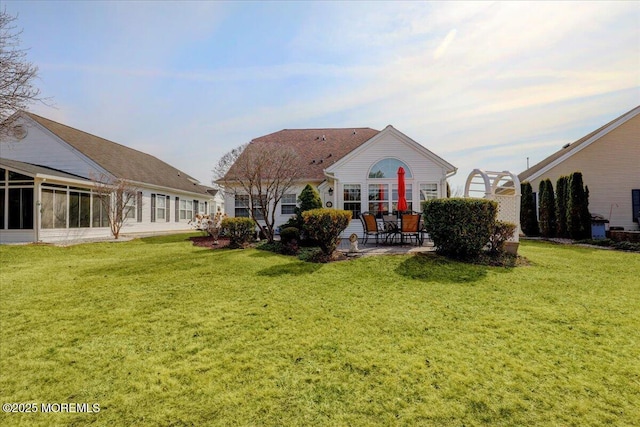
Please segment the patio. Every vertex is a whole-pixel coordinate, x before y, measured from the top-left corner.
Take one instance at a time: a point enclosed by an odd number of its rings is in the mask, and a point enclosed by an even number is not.
[[[349,239],[342,239],[337,249],[349,256],[368,256],[381,255],[404,254],[430,252],[435,250],[432,241],[426,238],[422,245],[417,246],[415,243],[396,244],[390,245],[381,243],[376,245],[375,239],[371,239],[365,244],[362,243],[362,239],[358,239],[358,246],[359,252],[355,253],[349,253],[351,244]]]

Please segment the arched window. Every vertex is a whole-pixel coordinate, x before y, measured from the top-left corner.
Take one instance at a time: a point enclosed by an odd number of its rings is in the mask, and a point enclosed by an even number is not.
[[[393,158],[386,158],[379,161],[371,168],[369,173],[368,178],[396,178],[398,169],[401,165],[405,171],[405,178],[412,178],[411,170],[409,168],[405,163],[397,159]]]

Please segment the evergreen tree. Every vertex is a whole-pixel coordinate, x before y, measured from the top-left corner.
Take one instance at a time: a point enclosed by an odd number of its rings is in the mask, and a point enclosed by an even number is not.
[[[557,224],[556,228],[558,237],[568,237],[567,224],[567,212],[568,186],[569,176],[562,176],[557,180],[556,189],[556,196],[555,200],[556,210],[556,220]]]
[[[545,237],[553,237],[555,234],[556,223],[555,225],[555,205],[553,188],[551,180],[547,179],[540,182],[539,187],[539,192],[538,196],[540,201],[539,208],[539,226],[541,235]]]
[[[590,216],[588,213],[588,197],[585,191],[581,172],[573,172],[569,179],[569,194],[567,206],[567,226],[569,237],[575,240],[589,238],[591,234],[590,227]]]
[[[534,198],[531,184],[528,182],[523,182],[521,185],[521,203],[520,220],[523,233],[528,236],[538,236],[539,234],[538,223],[536,215],[536,204]]]
[[[302,212],[313,209],[322,208],[322,202],[319,193],[309,184],[307,184],[302,191],[298,199],[299,207],[296,208],[296,214],[301,216]]]

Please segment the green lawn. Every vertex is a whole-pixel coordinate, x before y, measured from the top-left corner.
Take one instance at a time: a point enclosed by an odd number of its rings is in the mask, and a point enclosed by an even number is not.
[[[640,254],[523,242],[519,251],[532,265],[510,269],[460,264],[431,255],[372,257],[330,264],[311,264],[260,250],[211,250],[194,247],[182,235],[117,243],[94,243],[65,248],[46,246],[0,246],[0,394],[2,403],[99,403],[99,413],[0,413],[0,425],[130,426],[243,425],[312,425],[559,426],[640,425]]]

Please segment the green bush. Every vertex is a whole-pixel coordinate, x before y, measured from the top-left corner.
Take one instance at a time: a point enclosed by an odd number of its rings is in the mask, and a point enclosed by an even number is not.
[[[501,221],[496,221],[495,223],[494,230],[490,238],[489,243],[489,249],[492,254],[496,254],[504,252],[505,243],[513,236],[516,229],[517,225],[512,223]]]
[[[300,232],[298,228],[294,227],[286,227],[281,230],[280,234],[281,242],[284,244],[290,243],[292,241],[299,241],[300,239]]]
[[[591,217],[588,208],[588,197],[589,199],[588,188],[586,190],[583,185],[583,178],[581,172],[575,172],[570,175],[568,190],[567,214],[567,226],[569,237],[573,239],[586,239],[591,237]]]
[[[322,208],[322,202],[319,194],[316,189],[309,184],[307,184],[302,191],[297,200],[298,205],[295,209],[295,215],[290,218],[282,227],[283,228],[296,227],[300,232],[300,236],[298,237],[298,241],[305,240],[310,240],[304,234],[304,225],[303,212],[314,209]],[[311,244],[314,242],[306,242]]]
[[[345,230],[352,218],[352,212],[350,211],[321,208],[307,211],[303,213],[304,225],[304,229],[308,236],[316,241],[318,245],[325,255],[330,256],[335,251],[340,239],[340,233]]]
[[[562,176],[557,180],[556,187],[556,195],[555,200],[556,206],[557,236],[565,238],[568,237],[567,222],[567,209],[569,176]]]
[[[536,212],[536,202],[533,193],[532,185],[528,182],[523,182],[521,185],[521,203],[520,220],[522,231],[524,234],[531,237],[539,235],[539,229]]]
[[[450,198],[452,199],[436,199],[425,202],[424,207],[425,228],[431,237],[437,252],[458,259],[470,259],[477,258],[483,248],[489,241],[495,230],[495,220],[497,213],[497,203],[491,200],[481,199]]]
[[[550,179],[545,179],[540,182],[539,187],[539,217],[540,219],[539,224],[540,234],[544,237],[554,237],[556,233],[556,211],[555,194]]]
[[[239,218],[225,218],[221,224],[226,236],[228,236],[230,240],[229,248],[245,248],[249,242],[251,242],[255,233],[255,222],[250,218],[245,218],[241,217]]]

